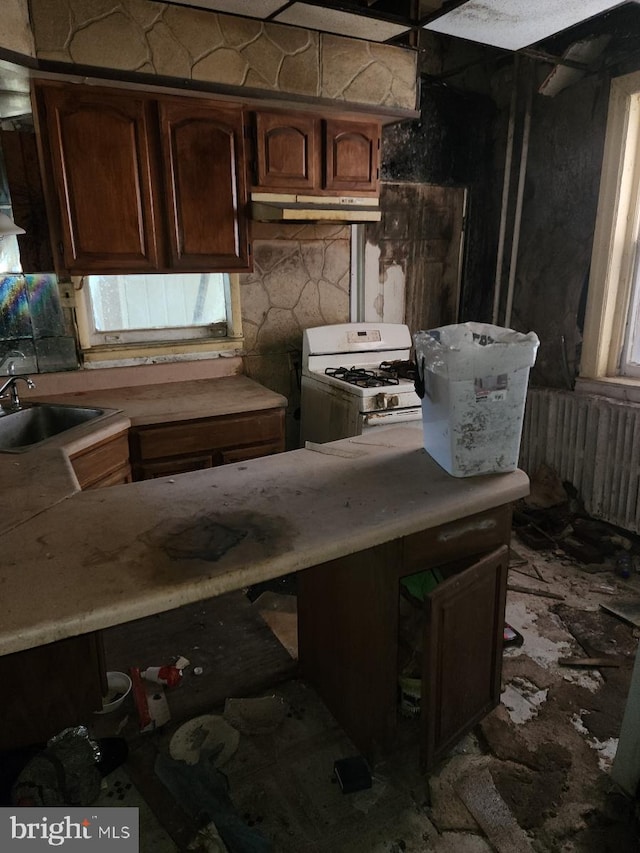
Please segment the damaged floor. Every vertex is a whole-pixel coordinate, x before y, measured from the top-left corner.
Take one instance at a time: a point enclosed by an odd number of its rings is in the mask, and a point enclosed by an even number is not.
[[[640,631],[625,611],[640,602],[640,572],[621,577],[613,561],[589,567],[556,550],[534,551],[514,536],[506,619],[525,639],[521,646],[504,649],[502,702],[431,774],[421,775],[412,738],[414,720],[401,719],[403,747],[388,761],[374,767],[372,788],[344,795],[332,774],[334,761],[357,752],[310,687],[295,677],[295,598],[267,592],[253,604],[242,593],[197,606],[179,625],[171,613],[105,633],[108,668],[169,663],[181,654],[191,660],[180,686],[167,692],[173,720],[162,730],[140,734],[132,700],[111,715],[93,718],[96,736],[125,735],[130,749],[128,762],[106,778],[100,804],[141,805],[141,851],[157,853],[186,850],[203,822],[196,792],[191,798],[177,785],[162,784],[156,755],[169,756],[173,733],[187,720],[210,714],[186,735],[193,762],[202,746],[201,763],[224,745],[219,768],[209,765],[201,782],[220,794],[216,824],[239,829],[233,850],[273,850],[279,853],[394,853],[420,851],[443,853],[523,852],[529,849],[543,853],[623,853],[640,850],[636,807],[613,783],[609,773],[615,752]],[[228,704],[224,720],[224,700],[259,696],[277,696],[270,706],[252,703]],[[225,850],[214,836],[209,836],[207,851]],[[273,624],[283,642],[278,643],[266,622]],[[164,660],[149,658],[153,645]]]

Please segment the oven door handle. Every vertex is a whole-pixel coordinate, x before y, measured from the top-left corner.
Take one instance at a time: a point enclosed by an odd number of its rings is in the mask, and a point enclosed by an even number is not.
[[[416,422],[422,419],[422,409],[417,407],[409,409],[391,409],[367,413],[363,414],[363,427],[384,426]]]

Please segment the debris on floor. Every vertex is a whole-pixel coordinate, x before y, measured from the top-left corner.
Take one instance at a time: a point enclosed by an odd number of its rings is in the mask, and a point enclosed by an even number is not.
[[[269,734],[277,729],[283,721],[289,710],[287,703],[280,697],[274,695],[264,697],[237,699],[232,698],[225,700],[224,719],[241,733],[247,735]]]
[[[457,792],[490,841],[497,853],[534,853],[529,840],[513,816],[509,808],[498,792],[488,769],[485,768],[460,780],[456,787]]]
[[[206,750],[202,750],[197,764],[190,765],[174,759],[162,752],[158,753],[155,763],[155,771],[158,777],[173,795],[180,806],[193,820],[199,834],[212,824],[228,849],[233,853],[266,853],[273,850],[271,843],[257,828],[248,826],[237,810],[229,794],[228,778],[215,765],[216,755]]]
[[[173,734],[169,746],[169,754],[173,759],[184,762],[189,765],[197,764],[203,751],[208,752],[215,756],[214,763],[216,767],[222,766],[237,749],[240,737],[239,731],[218,715],[207,714],[190,720],[180,726]]]

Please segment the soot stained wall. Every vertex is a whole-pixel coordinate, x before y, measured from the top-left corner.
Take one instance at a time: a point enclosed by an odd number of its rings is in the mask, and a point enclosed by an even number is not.
[[[382,180],[392,182],[411,182],[449,186],[462,186],[468,189],[467,227],[465,237],[460,320],[485,320],[489,304],[486,283],[494,281],[491,265],[495,256],[495,217],[485,215],[491,203],[492,127],[496,112],[495,105],[489,97],[461,90],[425,76],[421,85],[421,119],[389,126],[383,135]]]
[[[571,388],[578,370],[583,319],[595,224],[603,151],[608,100],[609,83],[606,77],[591,77],[571,86],[552,98],[537,94],[533,98],[530,140],[511,326],[524,331],[534,330],[541,340],[536,365],[531,374],[532,385]]]

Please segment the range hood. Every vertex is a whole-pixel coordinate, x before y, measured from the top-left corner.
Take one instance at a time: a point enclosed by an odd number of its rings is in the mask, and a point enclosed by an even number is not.
[[[292,194],[255,193],[251,194],[251,218],[255,221],[289,223],[344,223],[348,224],[380,221],[381,215],[378,198],[347,196],[307,196]]]

